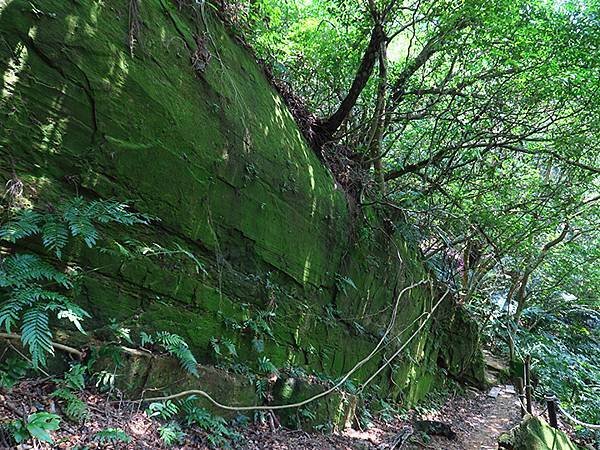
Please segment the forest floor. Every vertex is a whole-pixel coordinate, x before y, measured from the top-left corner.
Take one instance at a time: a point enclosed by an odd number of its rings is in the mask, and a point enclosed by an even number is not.
[[[281,431],[273,433],[255,432],[250,438],[253,442],[239,448],[255,450],[266,449],[288,450],[299,449],[321,450],[325,449],[336,450],[388,450],[399,449],[414,450],[418,449],[451,450],[497,450],[497,440],[500,434],[516,426],[520,420],[517,399],[512,389],[501,387],[500,392],[496,398],[490,396],[486,393],[470,391],[463,397],[452,398],[438,411],[418,418],[442,422],[449,425],[451,430],[457,434],[453,440],[443,436],[429,435],[416,431],[410,421],[398,419],[390,422],[375,421],[369,429],[362,431],[350,429],[338,434],[326,435],[318,435],[297,431]]]
[[[411,421],[398,418],[386,422],[376,419],[368,429],[361,430],[349,429],[342,432],[329,434],[312,433],[296,430],[279,429],[274,431],[267,425],[251,425],[237,430],[239,436],[230,448],[244,450],[274,449],[279,450],[343,450],[356,449],[360,450],[405,449],[474,450],[497,449],[496,440],[500,434],[516,425],[519,420],[517,400],[511,387],[500,387],[498,394],[495,398],[485,392],[467,391],[466,396],[450,398],[445,405],[436,412],[425,415],[412,414],[414,419],[436,421],[446,423],[457,436],[453,439],[436,435],[435,429],[428,434],[416,430]],[[37,449],[99,449],[154,449],[163,448],[158,429],[161,423],[153,418],[149,418],[140,407],[107,402],[105,397],[84,390],[82,397],[89,409],[89,418],[81,425],[62,420],[60,429],[51,433],[55,444],[7,446],[6,436],[0,431],[0,448]],[[50,380],[25,380],[8,392],[0,390],[0,423],[22,416],[24,411],[28,414],[38,411],[60,412],[60,407],[49,395],[55,387]],[[186,437],[182,443],[168,448],[189,449],[209,449],[206,432],[199,429],[186,429]],[[95,438],[97,432],[107,428],[121,428],[133,439],[131,443],[99,444]]]

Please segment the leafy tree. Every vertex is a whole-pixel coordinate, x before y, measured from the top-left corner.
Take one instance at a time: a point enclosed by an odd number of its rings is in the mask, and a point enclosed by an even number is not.
[[[307,139],[327,164],[340,158],[352,173],[334,174],[359,205],[374,205],[399,211],[410,227],[403,227],[406,237],[421,247],[424,256],[439,277],[451,286],[462,303],[481,316],[482,331],[506,340],[511,358],[549,342],[547,332],[556,337],[573,361],[585,361],[588,387],[599,383],[598,368],[588,369],[599,344],[593,333],[584,331],[589,347],[563,341],[569,328],[590,331],[586,321],[596,318],[600,307],[598,252],[600,233],[600,86],[600,5],[596,0],[554,2],[531,0],[485,2],[444,0],[390,0],[289,2],[285,0],[249,1],[246,15],[239,20],[258,54],[270,63],[275,76],[292,85],[312,114],[311,119],[298,118]]]

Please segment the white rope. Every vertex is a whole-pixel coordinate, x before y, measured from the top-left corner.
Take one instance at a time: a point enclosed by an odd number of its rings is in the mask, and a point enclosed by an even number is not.
[[[558,410],[571,422],[584,427],[587,428],[594,430],[600,430],[600,425],[596,424],[591,424],[583,422],[579,420],[571,415],[559,405],[561,404],[557,402]]]
[[[373,350],[364,358],[355,365],[343,378],[330,388],[309,398],[302,401],[290,404],[278,405],[233,406],[223,404],[217,401],[205,391],[201,390],[188,390],[175,394],[166,396],[140,399],[133,402],[146,402],[161,401],[193,395],[199,395],[204,397],[217,407],[225,410],[236,411],[258,411],[262,410],[267,411],[288,409],[301,407],[323,397],[327,396],[338,389],[349,379],[352,374],[371,359],[379,350],[393,327],[395,322],[398,303],[404,292],[425,283],[425,279],[409,286],[401,291],[397,296],[393,314],[389,325],[386,331]],[[382,366],[384,367],[404,349],[422,330],[424,326],[429,320],[439,305],[449,292],[449,289],[428,313],[422,323],[391,358]],[[380,368],[361,388],[361,389],[377,375],[382,369]],[[411,325],[415,323],[424,316],[421,315],[411,323]]]
[[[360,389],[361,393],[366,386],[398,356],[408,345],[419,333],[424,327],[431,317],[435,311],[450,291],[449,288],[441,297],[435,305],[427,314],[423,321],[412,336],[399,348],[396,351],[381,367],[364,382]]]

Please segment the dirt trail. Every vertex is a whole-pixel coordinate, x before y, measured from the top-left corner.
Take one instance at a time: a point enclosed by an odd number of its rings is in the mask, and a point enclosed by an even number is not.
[[[372,427],[362,430],[349,429],[339,433],[324,434],[282,429],[272,431],[268,425],[254,425],[238,429],[241,438],[230,444],[233,449],[246,450],[403,450],[411,449],[458,450],[482,450],[495,449],[498,436],[518,423],[519,415],[516,396],[510,387],[501,386],[491,392],[468,391],[465,396],[450,398],[440,410],[426,416],[413,417],[449,424],[456,436],[453,440],[439,436],[429,437],[415,430],[413,421],[397,419],[387,421],[375,420]],[[41,449],[66,449],[84,445],[91,449],[99,448],[94,436],[97,431],[110,427],[124,429],[132,439],[132,443],[117,446],[123,450],[134,450],[163,448],[157,431],[161,423],[148,417],[137,407],[107,403],[105,397],[85,391],[81,394],[89,406],[89,417],[83,424],[75,425],[66,421],[53,435],[56,445],[37,445]],[[22,382],[10,392],[0,391],[0,422],[17,418],[21,415],[20,411],[26,409],[29,413],[37,410],[54,411],[58,406],[49,394],[55,387],[47,380],[31,380]],[[209,450],[206,433],[201,430],[186,429],[185,443],[171,447],[175,449],[194,449]],[[0,449],[15,447],[3,447],[2,433],[0,428]]]
[[[307,433],[299,431],[280,430],[272,433],[267,430],[258,430],[245,436],[250,439],[237,448],[247,450],[264,450],[268,449],[287,450],[419,450],[427,449],[442,450],[497,450],[497,438],[504,432],[515,426],[520,421],[517,399],[512,386],[498,386],[487,392],[469,391],[466,396],[452,398],[437,412],[420,418],[450,424],[451,430],[457,434],[454,439],[438,436],[427,437],[414,430],[410,422],[399,420],[388,422],[376,422],[369,429],[362,431],[350,429],[338,434],[325,435]],[[406,441],[400,438],[407,436]]]
[[[497,438],[504,432],[515,426],[520,420],[517,397],[512,386],[499,386],[491,389],[490,394],[480,394],[470,398],[460,398],[448,403],[443,409],[432,418],[451,423],[452,430],[457,434],[456,439],[450,440],[446,438],[434,436],[427,444],[428,448],[450,450],[497,450]],[[422,445],[416,444],[405,448],[414,449],[423,449]]]

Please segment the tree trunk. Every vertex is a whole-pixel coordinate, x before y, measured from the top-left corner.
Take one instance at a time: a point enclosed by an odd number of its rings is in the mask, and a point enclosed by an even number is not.
[[[364,53],[359,67],[348,93],[341,103],[339,107],[329,118],[321,120],[314,127],[315,136],[313,144],[318,148],[331,141],[336,132],[349,115],[356,103],[360,95],[367,83],[373,71],[381,45],[385,40],[385,36],[382,24],[376,23],[372,31],[369,43]]]
[[[384,174],[382,164],[382,142],[385,129],[384,124],[385,120],[387,83],[387,45],[384,39],[380,42],[379,55],[379,65],[380,67],[379,82],[377,94],[377,100],[368,141],[368,146],[367,154],[372,162],[374,170],[374,178],[378,193],[382,198],[385,194],[385,185]]]

